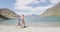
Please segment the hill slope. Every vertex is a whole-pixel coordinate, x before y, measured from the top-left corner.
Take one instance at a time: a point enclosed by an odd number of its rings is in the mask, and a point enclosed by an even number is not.
[[[17,14],[9,9],[5,8],[1,9],[0,10],[0,18],[16,18],[13,16],[17,16]]]
[[[39,16],[56,16],[60,17],[60,3],[59,3],[53,7],[48,9],[43,13]]]

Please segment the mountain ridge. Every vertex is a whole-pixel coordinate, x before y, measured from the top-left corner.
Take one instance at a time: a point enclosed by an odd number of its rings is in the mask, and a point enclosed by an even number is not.
[[[17,17],[17,14],[11,10],[7,8],[3,8],[1,9],[0,10],[0,18],[6,19],[7,18],[15,18],[16,15]]]
[[[53,16],[58,17],[56,16],[60,17],[60,3],[58,3],[58,4],[53,7],[52,7],[48,9],[39,16],[52,16],[55,17]]]

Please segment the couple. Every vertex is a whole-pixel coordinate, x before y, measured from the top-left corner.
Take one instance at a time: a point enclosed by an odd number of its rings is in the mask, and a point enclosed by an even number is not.
[[[18,17],[18,26],[20,26],[20,28],[25,28],[25,26],[24,15],[20,16],[19,14]]]

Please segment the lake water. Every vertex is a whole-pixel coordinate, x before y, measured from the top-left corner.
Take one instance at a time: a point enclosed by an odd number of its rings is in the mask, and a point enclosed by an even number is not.
[[[25,16],[25,21],[27,26],[32,26],[45,27],[60,27],[60,17],[46,17],[34,16],[27,16],[26,18]],[[18,21],[17,19],[11,19],[9,20],[4,20],[0,21],[0,25],[17,25]]]

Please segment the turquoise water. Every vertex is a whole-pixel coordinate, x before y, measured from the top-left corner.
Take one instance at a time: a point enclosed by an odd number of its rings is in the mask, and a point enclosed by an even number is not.
[[[33,26],[46,27],[60,27],[60,17],[46,17],[34,16],[35,17],[31,16],[33,17],[29,16],[27,17],[25,17],[25,22],[27,26]],[[9,20],[4,20],[0,21],[0,25],[17,25],[18,21],[17,19],[11,19]]]

